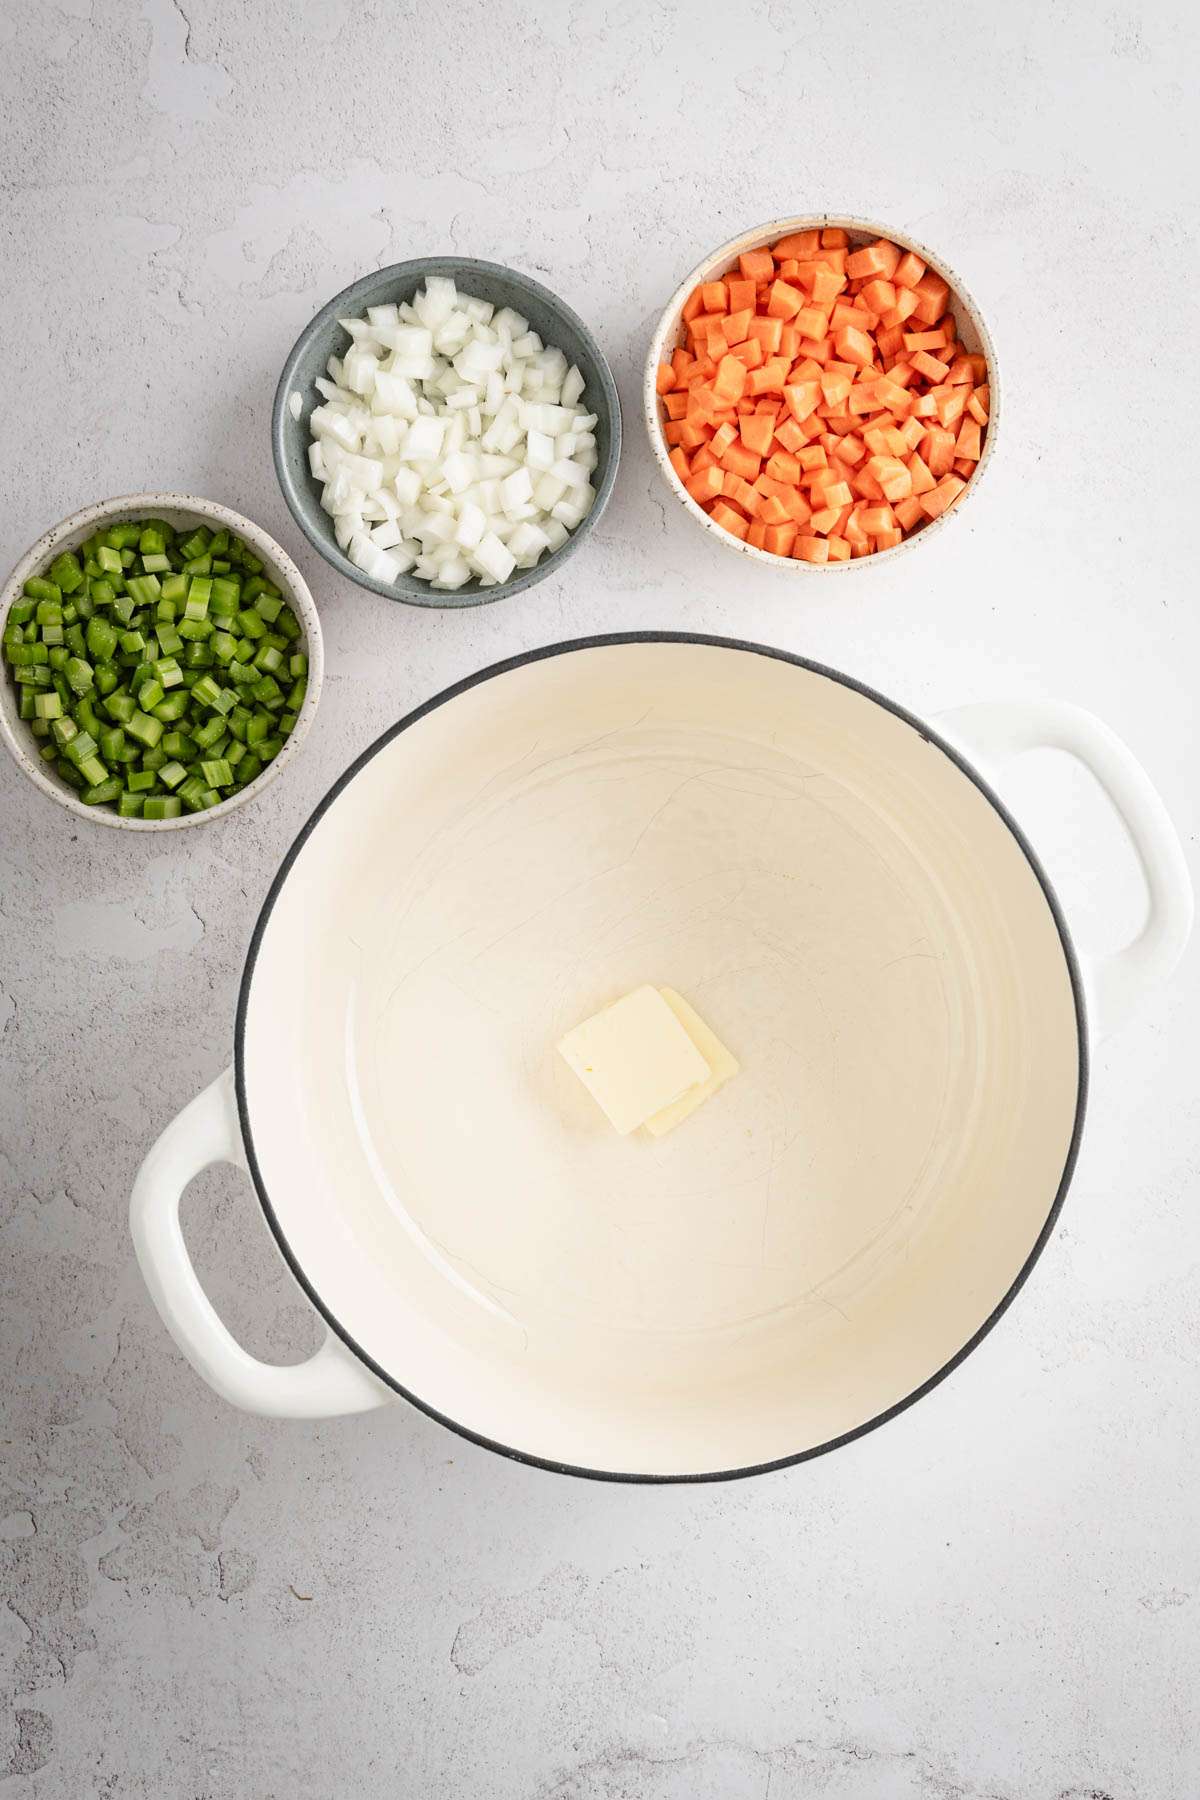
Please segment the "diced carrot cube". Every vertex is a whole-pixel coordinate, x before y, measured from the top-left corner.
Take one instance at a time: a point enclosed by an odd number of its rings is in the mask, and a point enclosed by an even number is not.
[[[831,507],[840,510],[850,507],[853,502],[853,493],[847,481],[834,479],[826,483],[820,490],[820,496],[825,507]]]
[[[800,477],[800,465],[796,457],[786,451],[776,451],[766,464],[766,472],[774,480],[793,485],[798,484]]]
[[[728,353],[741,362],[748,370],[752,370],[760,366],[764,359],[762,347],[756,338],[751,337],[733,347]]]
[[[918,296],[918,304],[914,316],[922,322],[931,325],[938,321],[944,311],[949,294],[948,284],[928,268],[915,284],[914,290]]]
[[[774,257],[778,260],[793,258],[799,259],[811,256],[820,246],[820,232],[814,229],[791,234],[780,239],[772,248]]]
[[[820,382],[821,390],[825,402],[831,406],[835,406],[846,399],[852,387],[852,377],[842,372],[830,373],[827,369],[823,374]]]
[[[966,480],[975,472],[976,464],[972,459],[956,457],[952,465],[952,473]]]
[[[790,285],[780,278],[775,280],[771,286],[767,310],[769,317],[778,317],[782,320],[794,318],[805,305],[804,295],[800,289]]]
[[[944,331],[938,329],[930,331],[904,333],[904,347],[907,352],[920,351],[940,352],[945,348],[947,340]]]
[[[828,334],[819,339],[806,338],[799,341],[798,349],[806,358],[823,367],[829,360],[833,352],[832,338]]]
[[[764,549],[767,529],[761,520],[752,520],[747,529],[745,542],[755,548]]]
[[[763,499],[754,488],[742,477],[727,469],[724,476],[723,489],[723,496],[733,501],[749,516],[753,518],[757,515]]]
[[[872,537],[877,537],[880,533],[894,528],[894,514],[889,504],[863,508],[858,515],[858,521],[862,530]]]
[[[704,311],[703,296],[703,285],[698,285],[687,298],[681,310],[681,319],[686,325]]]
[[[775,440],[789,452],[796,453],[806,444],[807,440],[804,429],[794,418],[788,417],[783,423],[775,425]]]
[[[739,476],[749,482],[755,481],[762,466],[760,457],[747,449],[739,442],[735,442],[722,452],[718,459],[723,469]]]
[[[668,460],[677,477],[686,485],[691,473],[691,469],[687,453],[680,447],[676,447],[671,450]]]
[[[847,258],[846,271],[853,278],[869,278],[878,276],[890,282],[900,261],[901,252],[896,245],[885,239],[880,239],[865,248],[855,251]]]
[[[922,456],[935,480],[939,480],[949,472],[954,457],[954,438],[952,433],[940,427],[931,427],[925,434],[920,447]]]
[[[788,365],[782,358],[770,358],[759,368],[751,371],[747,384],[749,392],[756,396],[772,392],[781,393],[789,372]]]
[[[928,380],[936,384],[942,383],[948,372],[948,365],[938,359],[928,352],[918,351],[911,356],[912,366]]]
[[[797,537],[792,552],[793,558],[815,564],[823,564],[828,562],[829,556],[828,544],[825,538],[812,535],[802,534]]]
[[[710,443],[706,442],[696,449],[691,458],[691,474],[699,473],[706,467],[715,466],[716,460],[712,453]]]
[[[896,303],[881,315],[880,324],[889,329],[901,326],[912,316],[918,303],[915,293],[910,289],[896,289]]]
[[[669,363],[660,363],[656,371],[656,390],[659,395],[663,395],[675,388],[677,379],[676,372],[673,366]]]
[[[713,391],[718,400],[726,402],[735,401],[740,398],[745,390],[747,379],[747,371],[743,362],[726,354],[720,360],[713,386]]]
[[[782,321],[776,318],[767,318],[757,314],[751,321],[749,328],[749,336],[759,342],[765,355],[769,356],[779,353],[782,328]]]
[[[803,340],[819,341],[827,332],[829,324],[829,314],[827,310],[816,305],[803,305],[794,315],[794,325]]]
[[[823,248],[847,248],[849,241],[847,233],[843,228],[825,227],[821,233],[821,244]]]
[[[964,354],[956,357],[951,364],[946,379],[950,385],[974,385],[974,373],[971,359]]]
[[[924,517],[919,498],[911,493],[907,498],[897,501],[894,508],[897,521],[902,530],[911,531]]]
[[[756,298],[754,282],[735,276],[727,276],[725,282],[728,298],[728,308],[731,313],[747,310],[753,314]]]
[[[814,512],[811,519],[812,530],[824,536],[834,530],[838,522],[841,509],[837,507],[828,507]]]
[[[864,283],[859,297],[862,303],[877,317],[896,305],[896,290],[890,281],[877,277]]]
[[[870,338],[866,333],[852,325],[845,325],[835,333],[834,342],[837,353],[842,360],[853,363],[861,367],[869,366],[873,361],[874,347]]]
[[[683,442],[683,433],[688,428],[685,423],[678,423],[666,421],[663,426],[663,432],[664,440],[668,446],[679,447]],[[698,441],[703,442],[703,434]],[[687,448],[691,448],[695,445],[688,445]]]
[[[913,252],[909,251],[902,255],[894,273],[892,279],[897,288],[909,290],[914,289],[927,270],[925,262]]]
[[[920,502],[923,510],[930,519],[937,518],[953,504],[965,489],[967,483],[953,474],[947,474],[934,489],[922,496]]]
[[[672,391],[662,397],[665,414],[667,418],[677,420],[686,416],[688,409],[688,393],[679,391]]]
[[[903,540],[903,533],[898,524],[889,530],[877,534],[875,538],[875,550],[880,551],[892,548],[900,544]]]
[[[966,402],[966,393],[962,387],[942,387],[934,392],[938,421],[947,428],[955,426],[965,410]]]
[[[784,387],[784,398],[793,417],[798,422],[803,422],[815,411],[821,400],[821,387],[817,380],[805,380]]]
[[[685,483],[686,491],[698,504],[703,505],[721,495],[723,491],[724,473],[718,466],[711,466],[698,473],[693,473]]]
[[[819,446],[813,445],[798,453],[797,460],[801,469],[807,474],[819,469],[828,467],[828,460],[825,450]]]
[[[758,516],[766,525],[771,526],[782,524],[788,522],[789,517],[787,509],[776,495],[769,494],[760,499]]]
[[[912,398],[903,386],[897,384],[885,375],[879,378],[875,385],[874,394],[879,405],[894,413],[907,413],[912,403]]]
[[[745,341],[749,333],[749,324],[754,315],[752,309],[746,308],[736,313],[730,312],[725,319],[723,329],[725,341],[730,348]]]
[[[926,426],[923,420],[914,417],[910,414],[896,431],[891,448],[894,453],[905,459],[918,447],[925,433]]]
[[[796,524],[789,521],[766,527],[763,547],[770,553],[786,557],[790,556],[796,537],[798,529]]]
[[[722,279],[703,284],[701,290],[705,313],[722,313],[728,310],[728,295],[726,285]]]
[[[742,276],[755,281],[770,280],[774,273],[774,258],[769,250],[761,249],[742,253],[739,257],[739,268]]]
[[[711,443],[711,449],[714,456],[719,459],[737,438],[738,432],[732,424],[724,422],[714,433]]]
[[[828,548],[828,561],[831,563],[851,560],[852,553],[850,545],[844,537],[833,533],[827,540]]]
[[[774,434],[775,424],[774,418],[768,413],[753,412],[743,417],[740,426],[740,435],[741,441],[748,451],[761,457],[766,456],[769,452]]]
[[[897,458],[890,456],[874,456],[867,465],[870,472],[878,484],[885,498],[891,503],[911,497],[913,491],[913,480],[905,464]]]
[[[830,307],[846,285],[845,277],[830,269],[820,266],[815,266],[810,288],[811,298],[814,305]]]
[[[912,480],[912,496],[917,497],[932,490],[936,483],[934,476],[920,454],[915,450],[908,460],[906,465]]]
[[[990,397],[988,385],[984,385],[974,389],[967,405],[967,413],[981,425],[987,424],[989,416],[989,407]]]
[[[982,446],[980,425],[972,419],[962,419],[955,444],[956,458],[961,460],[978,461],[981,455]]]
[[[746,540],[750,522],[724,500],[718,500],[712,507],[710,515],[714,521],[737,538]]]

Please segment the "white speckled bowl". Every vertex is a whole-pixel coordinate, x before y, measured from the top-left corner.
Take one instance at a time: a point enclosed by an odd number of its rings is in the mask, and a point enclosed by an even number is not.
[[[769,566],[816,575],[881,565],[925,542],[959,512],[976,490],[995,447],[999,423],[1000,394],[996,352],[980,311],[954,271],[923,243],[889,226],[845,215],[819,214],[778,219],[745,232],[710,254],[685,277],[664,309],[651,340],[645,366],[643,389],[644,416],[653,457],[672,495],[693,519],[724,545],[740,555]],[[661,415],[655,380],[658,364],[667,359],[680,340],[682,307],[697,283],[721,278],[742,253],[768,245],[793,232],[834,227],[845,229],[854,248],[883,237],[921,257],[949,285],[961,341],[969,351],[986,357],[990,390],[990,414],[979,465],[958,503],[894,547],[842,563],[812,564],[752,547],[718,526],[688,494],[671,465],[661,426]]]
[[[25,581],[43,570],[57,553],[75,548],[98,528],[124,518],[157,516],[176,526],[198,522],[227,528],[250,544],[270,571],[300,623],[309,664],[307,692],[295,726],[278,755],[240,793],[208,810],[162,821],[123,817],[103,806],[89,806],[40,759],[34,747],[38,743],[18,713],[18,692],[6,665],[0,673],[0,735],[20,768],[38,788],[75,814],[96,823],[125,830],[161,832],[199,825],[221,818],[257,797],[295,756],[308,731],[318,703],[323,673],[322,635],[316,606],[301,574],[284,550],[255,523],[221,504],[193,496],[169,493],[143,493],[120,497],[84,508],[49,529],[20,559],[0,591],[0,630]]]

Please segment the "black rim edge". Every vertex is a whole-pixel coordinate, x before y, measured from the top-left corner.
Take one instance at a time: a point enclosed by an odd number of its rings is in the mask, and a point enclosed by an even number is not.
[[[271,883],[254,925],[240,982],[235,1017],[234,1080],[239,1119],[252,1182],[276,1244],[301,1290],[342,1343],[397,1395],[463,1439],[512,1460],[557,1474],[613,1483],[666,1486],[734,1481],[791,1468],[850,1444],[905,1412],[952,1374],[994,1328],[1024,1286],[1057,1224],[1076,1166],[1087,1104],[1090,1062],[1083,983],[1073,943],[1056,894],[1032,846],[1000,798],[960,752],[914,714],[859,680],[796,654],[749,641],[691,632],[638,631],[596,635],[524,651],[452,684],[389,727],[353,761],[319,801],[287,851]],[[254,1147],[245,1082],[245,1024],[257,955],[275,903],[291,867],[321,818],[359,771],[404,731],[463,693],[495,677],[552,657],[598,648],[643,643],[679,643],[739,651],[790,664],[838,683],[883,707],[948,757],[986,798],[1008,828],[1042,889],[1060,940],[1072,990],[1077,1026],[1078,1068],[1075,1118],[1060,1180],[1042,1229],[1008,1290],[972,1336],[944,1365],[903,1399],[849,1431],[803,1451],[763,1463],[730,1469],[672,1474],[607,1471],[563,1462],[501,1443],[449,1417],[408,1389],[370,1356],[326,1306],[293,1253],[268,1196]]]
[[[364,283],[386,276],[405,276],[430,257],[386,266],[354,280],[322,306],[300,332],[287,355],[275,391],[271,415],[271,447],[277,482],[290,514],[304,536],[330,566],[353,583],[388,600],[433,610],[468,610],[517,596],[553,572],[554,554],[546,558],[544,566],[526,572],[531,579],[497,593],[476,589],[469,599],[456,601],[452,596],[428,601],[386,588],[363,575],[343,553],[340,546],[319,538],[294,502],[285,474],[284,437],[287,427],[287,404],[299,355],[312,330],[327,317],[337,317],[351,297]],[[590,513],[569,540],[574,548],[579,531],[585,537],[606,510],[614,485],[623,448],[624,422],[618,389],[609,362],[598,339],[574,308],[543,283],[513,267],[449,253],[433,260],[457,263],[509,277],[516,275],[542,298],[564,313],[595,353],[602,388],[612,410],[610,455]]]

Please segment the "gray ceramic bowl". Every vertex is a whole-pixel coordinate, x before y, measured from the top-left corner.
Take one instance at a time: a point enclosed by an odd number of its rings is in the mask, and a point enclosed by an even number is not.
[[[458,608],[496,601],[526,589],[560,566],[595,525],[606,505],[614,483],[621,447],[622,427],[618,393],[605,357],[587,327],[571,308],[540,283],[503,265],[462,257],[422,257],[375,271],[348,286],[321,309],[298,338],[285,363],[276,392],[272,418],[272,443],[276,470],[283,494],[300,528],[325,559],[350,580],[388,598],[429,607]],[[584,402],[597,417],[595,432],[598,461],[593,481],[597,496],[589,514],[559,549],[505,582],[484,588],[476,579],[454,592],[433,589],[428,582],[407,574],[388,584],[367,576],[336,544],[332,519],[320,505],[321,484],[309,473],[309,414],[321,400],[313,382],[326,372],[328,357],[341,354],[349,343],[338,319],[362,316],[370,306],[410,300],[430,275],[452,277],[463,292],[519,311],[548,346],[558,347],[585,377]],[[300,417],[293,418],[289,403],[293,391],[301,395]]]

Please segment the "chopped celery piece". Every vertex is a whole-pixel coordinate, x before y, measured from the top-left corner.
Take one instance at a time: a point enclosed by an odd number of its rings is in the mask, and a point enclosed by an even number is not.
[[[48,576],[59,588],[63,594],[70,594],[83,584],[84,578],[83,570],[75,555],[70,552],[64,552],[57,557],[51,565]]]
[[[86,805],[99,805],[108,804],[117,800],[122,792],[122,781],[117,775],[107,776],[102,775],[99,781],[83,790],[81,797]]]
[[[163,732],[163,723],[136,709],[126,724],[126,730],[129,736],[134,738],[148,748],[152,748],[158,744]]]
[[[149,795],[144,801],[143,816],[148,819],[162,820],[179,817],[182,809],[178,795]]]

